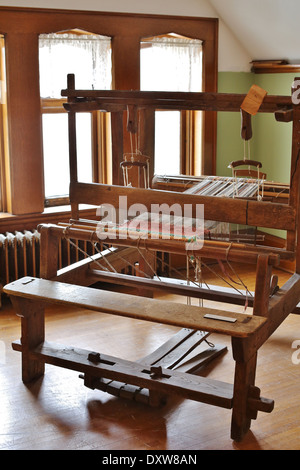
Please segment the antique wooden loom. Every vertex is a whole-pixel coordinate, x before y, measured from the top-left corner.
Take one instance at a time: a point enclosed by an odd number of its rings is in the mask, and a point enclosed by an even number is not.
[[[75,90],[74,76],[68,76],[68,89],[62,92],[69,100],[65,106],[69,115],[70,169],[70,199],[73,215],[69,224],[41,225],[41,267],[40,278],[23,278],[6,286],[4,291],[10,296],[16,312],[21,317],[22,339],[12,344],[13,348],[22,353],[22,378],[25,384],[44,375],[44,364],[48,363],[81,372],[86,386],[122,396],[129,396],[155,404],[159,403],[162,396],[174,393],[190,399],[232,410],[231,438],[241,441],[258,411],[271,412],[274,402],[260,396],[260,390],[255,384],[256,363],[258,350],[291,312],[296,311],[300,296],[300,253],[298,243],[299,192],[300,108],[287,96],[265,96],[258,112],[274,113],[279,121],[293,121],[293,133],[290,183],[288,197],[280,202],[241,198],[217,198],[174,191],[77,182],[75,113],[98,110],[111,112],[114,165],[118,174],[123,155],[123,114],[129,110],[132,117],[140,109],[167,109],[239,112],[245,96],[236,94]],[[205,240],[198,256],[222,261],[248,263],[256,266],[256,283],[254,295],[248,299],[254,313],[238,313],[108,291],[89,286],[98,281],[113,282],[153,291],[160,290],[233,304],[244,305],[245,296],[231,292],[166,282],[148,277],[130,276],[100,269],[97,263],[107,255],[102,252],[57,272],[58,241],[62,237],[73,240],[99,241],[94,221],[80,220],[78,206],[83,203],[97,206],[108,203],[117,208],[121,197],[126,197],[128,207],[136,203],[143,203],[149,212],[154,204],[190,204],[196,211],[196,206],[204,204],[205,218],[210,220],[279,229],[287,232],[285,249],[225,241]],[[144,359],[133,362],[96,352],[58,345],[45,341],[44,307],[53,303],[83,308],[106,313],[171,325],[182,328],[167,344]],[[200,376],[174,369],[170,358],[175,349],[184,345],[185,353],[206,338],[209,333],[225,334],[231,337],[233,359],[235,364],[234,384],[230,384]],[[139,251],[147,255],[157,251],[186,254],[186,239],[144,238],[139,244]],[[117,250],[128,260],[137,261],[132,252],[138,240],[119,236],[109,240],[108,259],[112,263]],[[283,286],[277,286],[271,270],[279,265],[281,258],[295,261],[295,272]],[[217,347],[211,356],[220,352]],[[192,346],[185,342],[191,338]]]

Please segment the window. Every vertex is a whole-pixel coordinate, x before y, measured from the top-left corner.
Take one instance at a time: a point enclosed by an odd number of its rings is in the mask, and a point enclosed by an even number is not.
[[[64,111],[61,90],[66,88],[66,78],[68,73],[74,73],[76,77],[76,89],[110,89],[112,80],[111,71],[111,42],[110,38],[77,30],[70,32],[43,35],[39,36],[40,90],[42,101],[42,119],[44,166],[44,180],[46,205],[61,204],[69,193],[68,127],[67,115]],[[92,123],[100,117],[94,113],[79,113],[76,118],[77,130],[78,170],[78,179],[83,182],[90,182],[99,180],[94,171],[97,165],[93,164],[93,159],[98,160],[99,152],[94,152],[93,140],[99,140],[92,129],[100,129]]]
[[[187,91],[198,92],[202,91],[202,41],[188,38],[173,33],[167,35],[141,40],[141,90],[157,91]],[[156,174],[172,174],[177,175],[181,173],[200,174],[201,162],[201,112],[156,111],[155,118],[155,155],[154,170]],[[187,146],[191,147],[191,142],[196,134],[198,139],[197,143],[189,152]],[[192,115],[198,116],[192,120]]]
[[[7,145],[5,159],[5,178],[7,201],[5,210],[17,216],[13,220],[22,227],[22,216],[26,218],[28,226],[33,225],[43,212],[43,220],[47,220],[48,213],[56,214],[54,210],[45,212],[44,152],[45,142],[51,139],[45,135],[51,124],[51,114],[64,115],[60,90],[66,88],[66,74],[75,72],[76,86],[92,87],[91,72],[88,73],[89,81],[82,84],[79,78],[80,72],[90,70],[84,61],[78,60],[79,54],[65,54],[62,62],[58,63],[56,68],[50,64],[49,48],[53,54],[56,43],[64,41],[81,44],[77,36],[89,36],[85,39],[92,41],[96,35],[100,41],[108,39],[109,48],[108,55],[111,59],[106,69],[112,83],[112,88],[119,90],[139,90],[140,83],[141,38],[160,37],[174,31],[183,38],[194,38],[202,41],[203,70],[202,85],[203,91],[217,92],[218,23],[218,19],[174,16],[80,11],[68,11],[53,9],[20,9],[0,6],[0,31],[5,38],[6,73],[7,87],[7,104],[9,157]],[[85,121],[91,120],[90,130],[92,134],[91,146],[92,169],[87,170],[92,173],[93,181],[118,183],[121,179],[119,162],[110,160],[109,114],[92,113]],[[203,136],[201,143],[204,149],[201,161],[201,173],[206,174],[215,174],[216,128],[216,112],[204,112],[203,117]],[[153,115],[146,113],[143,117],[147,122],[147,128],[151,131],[141,137],[141,151],[150,156],[154,155],[152,134],[153,124]],[[194,159],[189,157],[188,146],[192,147],[194,141],[182,137],[180,165],[194,163]],[[51,93],[52,87],[45,89],[43,84],[48,76],[61,77],[61,81],[56,88],[58,93]],[[181,137],[184,129],[192,130],[194,116],[185,116],[181,115]],[[51,37],[52,46],[46,45],[48,35],[58,31],[63,32],[54,34],[60,38]],[[49,166],[53,168],[52,160],[56,150],[49,150]],[[41,63],[45,50],[48,54],[43,71]],[[44,52],[40,51],[38,38],[44,41]],[[74,57],[72,63],[65,67],[68,57]],[[63,188],[55,191],[51,188],[51,194],[64,192]],[[104,88],[107,86],[94,83],[94,86]],[[74,36],[71,42],[65,34]],[[85,212],[87,219],[92,213]],[[187,167],[187,174],[192,171]],[[55,141],[55,133],[51,140]]]

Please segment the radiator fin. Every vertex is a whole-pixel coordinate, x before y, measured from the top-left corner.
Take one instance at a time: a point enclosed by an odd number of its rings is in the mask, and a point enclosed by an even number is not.
[[[22,277],[27,276],[40,277],[40,233],[36,230],[25,230],[12,232],[0,233],[0,308],[1,306],[1,296],[3,286]],[[58,269],[63,268],[83,259],[88,255],[93,255],[104,248],[99,241],[97,249],[93,243],[88,241],[72,240],[72,243],[65,239],[61,239],[58,248]],[[167,253],[158,253],[157,266],[157,273],[160,274],[168,275],[169,271],[169,259]],[[130,265],[124,262],[124,266],[120,267],[122,273],[134,274]]]
[[[25,231],[7,232],[4,234],[0,234],[0,287],[24,276],[30,276],[39,277],[40,269],[39,265],[40,261],[40,233],[36,230],[23,230]],[[86,253],[90,255],[95,254],[95,249],[92,243],[84,241],[74,241],[75,246],[63,238],[59,244],[58,261],[58,270],[84,258]]]
[[[4,234],[0,234],[0,283],[3,285],[27,275],[39,276],[39,257],[40,235],[36,230],[32,231],[27,231],[22,232],[17,231],[13,233],[7,232]]]

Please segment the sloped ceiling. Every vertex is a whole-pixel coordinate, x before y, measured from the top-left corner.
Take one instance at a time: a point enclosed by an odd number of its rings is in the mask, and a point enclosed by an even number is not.
[[[208,0],[218,15],[225,23],[245,49],[249,54],[253,60],[276,59],[285,59],[292,63],[300,63],[300,29],[299,25],[300,13],[300,0]]]

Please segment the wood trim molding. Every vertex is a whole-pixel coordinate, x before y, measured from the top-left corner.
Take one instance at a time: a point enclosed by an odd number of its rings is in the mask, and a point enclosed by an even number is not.
[[[257,74],[270,73],[296,73],[300,72],[300,64],[291,64],[277,65],[255,64],[251,69],[252,72]]]
[[[68,30],[76,28],[112,37],[113,51],[113,84],[116,89],[138,90],[140,85],[139,65],[140,38],[173,32],[203,41],[204,47],[203,61],[204,77],[204,91],[211,92],[217,91],[218,31],[218,19],[190,17],[84,11],[7,7],[0,7],[0,33],[5,35],[9,126],[11,196],[11,210],[14,214],[43,213],[44,204],[43,159],[41,113],[39,85],[38,34]],[[216,113],[207,111],[204,122],[204,157],[203,173],[208,174],[215,174],[216,146]]]
[[[38,214],[27,214],[15,216],[11,214],[0,213],[0,233],[28,230],[32,230],[38,226],[36,225],[43,223],[47,224],[48,223],[69,222],[71,215],[71,210],[69,206],[65,206],[67,207],[63,207],[59,210],[56,208],[49,209],[42,213]],[[80,210],[80,217],[91,220],[96,218],[96,208],[91,209],[84,209]]]

